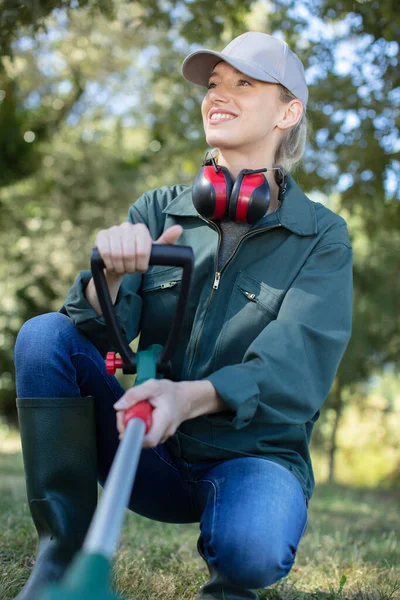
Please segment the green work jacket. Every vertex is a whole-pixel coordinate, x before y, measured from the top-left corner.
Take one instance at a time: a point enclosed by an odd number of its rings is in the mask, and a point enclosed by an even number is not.
[[[145,223],[156,240],[165,229],[177,223],[183,226],[183,232],[177,243],[193,247],[195,267],[182,331],[172,363],[172,379],[179,381],[209,379],[229,410],[185,421],[167,443],[173,454],[189,462],[230,459],[240,456],[255,456],[273,461],[289,469],[299,479],[308,500],[315,486],[309,451],[310,437],[320,409],[328,394],[351,333],[352,295],[352,252],[345,220],[321,204],[311,202],[290,175],[282,204],[276,212],[266,215],[247,231],[219,273],[217,269],[221,232],[216,224],[199,216],[192,202],[192,188],[184,185],[164,187],[146,192],[130,207],[128,218],[132,223]],[[116,303],[118,321],[130,343],[140,332],[139,350],[154,343],[165,344],[176,305],[182,273],[178,267],[151,266],[145,274],[125,274]],[[104,355],[110,348],[103,318],[99,317],[85,299],[84,290],[90,278],[90,271],[82,271],[72,287],[61,309]]]

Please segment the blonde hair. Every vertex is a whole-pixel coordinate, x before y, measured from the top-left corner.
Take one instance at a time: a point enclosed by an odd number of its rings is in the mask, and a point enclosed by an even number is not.
[[[308,119],[305,107],[304,106],[302,115],[298,123],[287,131],[282,137],[275,151],[274,166],[281,166],[285,173],[291,173],[302,159],[307,141],[309,126]],[[297,98],[287,88],[279,84],[280,92],[280,99],[283,103],[287,103]]]
[[[307,141],[310,127],[305,107],[301,117],[297,124],[284,133],[275,151],[274,162],[272,166],[277,167],[279,166],[285,174],[292,172],[302,159]],[[296,98],[287,88],[278,83],[280,94],[279,100],[284,103],[288,103]],[[213,148],[207,151],[210,154],[217,160],[219,153],[218,148]]]

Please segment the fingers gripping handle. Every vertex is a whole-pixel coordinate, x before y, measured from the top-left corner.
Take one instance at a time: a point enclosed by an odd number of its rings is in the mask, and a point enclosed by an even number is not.
[[[149,261],[149,265],[157,265],[176,266],[186,268],[188,268],[190,263],[193,262],[193,252],[191,247],[165,244],[153,244],[152,247]],[[92,248],[91,265],[96,271],[105,269],[104,262],[97,248]]]
[[[143,420],[145,424],[146,428],[145,433],[147,434],[151,428],[152,424],[152,418],[153,406],[149,402],[145,401],[141,401],[133,406],[126,410],[124,417],[124,422],[125,428],[129,421],[134,418],[139,418]]]
[[[157,360],[157,370],[162,374],[167,374],[169,369],[170,361],[175,349],[175,344],[178,339],[183,321],[188,294],[193,270],[194,258],[192,248],[187,246],[152,244],[149,265],[183,266],[183,272],[181,289],[174,318],[167,342]],[[136,373],[136,356],[131,349],[118,324],[114,306],[113,306],[104,272],[105,264],[97,248],[93,248],[91,258],[91,269],[98,298],[110,337],[114,345],[122,357],[124,373]]]

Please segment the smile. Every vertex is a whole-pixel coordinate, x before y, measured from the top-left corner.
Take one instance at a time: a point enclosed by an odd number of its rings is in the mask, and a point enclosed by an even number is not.
[[[231,114],[225,113],[214,113],[209,117],[209,121],[212,123],[218,123],[226,121],[229,121],[237,118],[236,116]]]

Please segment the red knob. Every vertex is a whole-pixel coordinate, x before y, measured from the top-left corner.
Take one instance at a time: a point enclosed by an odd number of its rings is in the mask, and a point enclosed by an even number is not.
[[[151,404],[146,401],[141,401],[126,410],[124,417],[124,422],[125,428],[129,421],[133,418],[141,418],[144,422],[146,426],[146,434],[148,433],[151,427],[152,423],[152,413],[154,408]]]
[[[108,352],[105,359],[106,367],[107,374],[112,375],[114,375],[117,369],[123,367],[123,363],[122,358],[117,358],[115,352]]]

